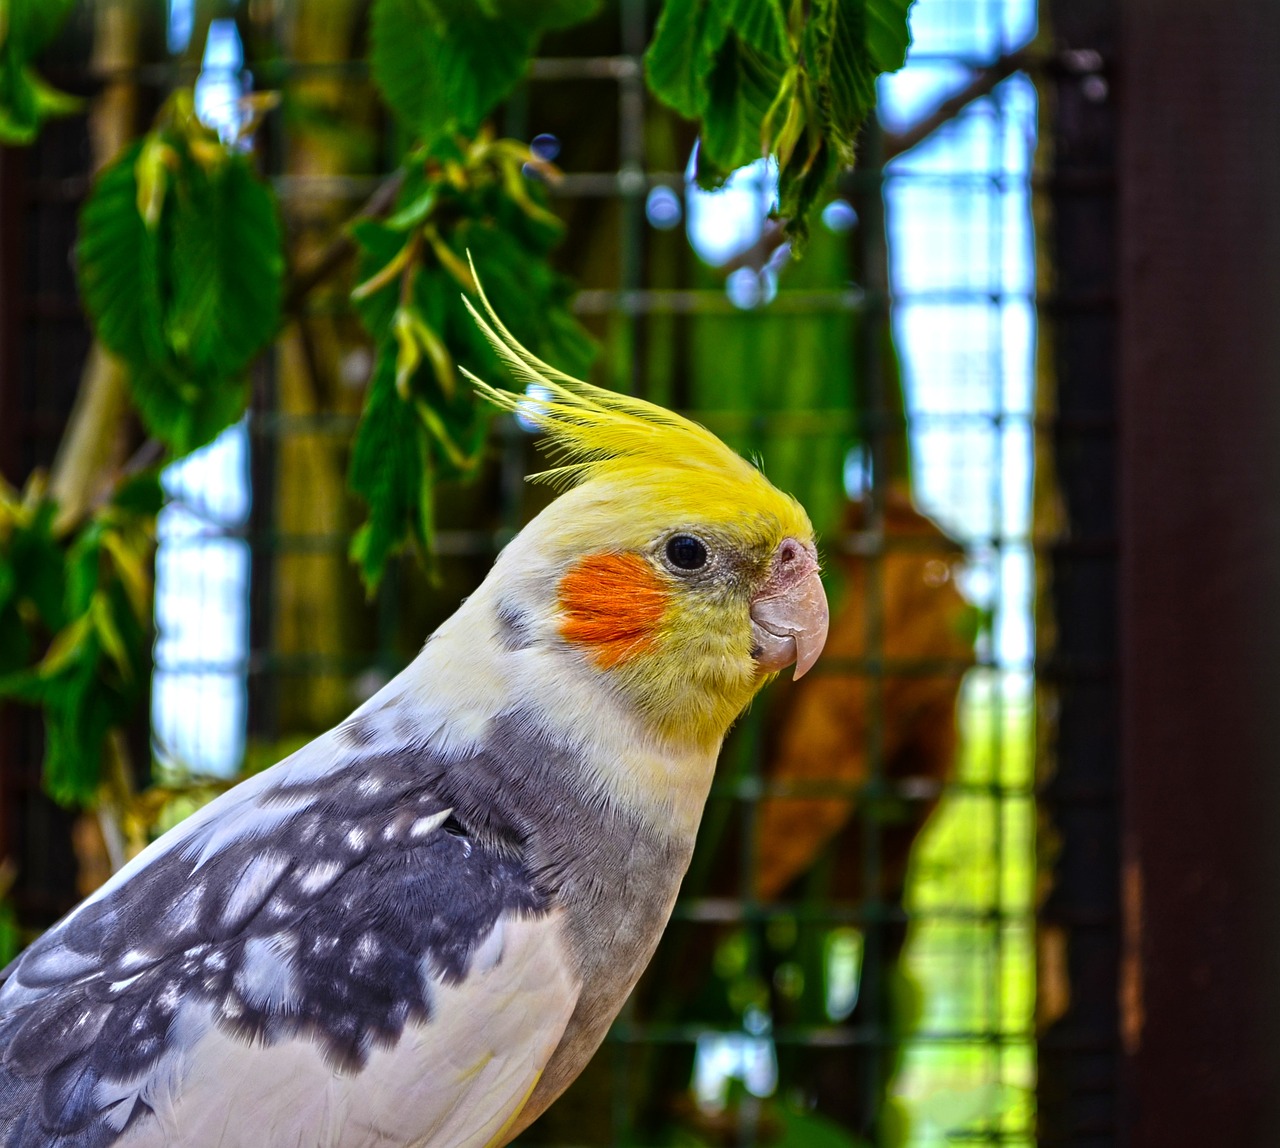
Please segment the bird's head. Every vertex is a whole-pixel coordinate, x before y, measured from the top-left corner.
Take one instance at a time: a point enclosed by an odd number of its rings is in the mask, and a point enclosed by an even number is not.
[[[586,671],[603,676],[662,736],[691,743],[716,744],[768,677],[795,663],[797,678],[813,667],[826,639],[829,618],[812,527],[801,505],[706,429],[654,404],[598,388],[563,375],[522,348],[491,311],[475,317],[515,375],[532,385],[526,396],[496,390],[472,377],[482,394],[545,431],[558,465],[536,477],[567,489],[523,533],[513,558],[526,566],[530,580],[547,591],[545,629]]]

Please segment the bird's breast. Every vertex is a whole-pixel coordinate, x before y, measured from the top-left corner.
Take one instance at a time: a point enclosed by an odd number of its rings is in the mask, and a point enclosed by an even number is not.
[[[693,851],[694,834],[669,820],[662,824],[602,793],[586,779],[597,772],[589,760],[562,761],[548,796],[554,795],[532,841],[534,868],[546,874],[557,906],[563,910],[564,946],[580,989],[577,1004],[558,1045],[512,1134],[527,1126],[571,1083],[595,1052],[649,962],[668,921]]]

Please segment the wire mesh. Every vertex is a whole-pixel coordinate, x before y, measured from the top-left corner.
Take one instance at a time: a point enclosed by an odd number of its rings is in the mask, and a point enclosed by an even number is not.
[[[569,230],[562,262],[583,285],[574,308],[601,341],[600,380],[684,409],[803,488],[859,639],[814,673],[840,685],[835,716],[858,721],[857,776],[779,778],[777,761],[800,700],[781,689],[739,723],[709,804],[704,841],[654,968],[580,1083],[527,1139],[539,1143],[827,1143],[938,1145],[948,1143],[1031,1144],[1034,1120],[1032,905],[1033,852],[1030,495],[1035,307],[1030,205],[1036,98],[1029,80],[1015,74],[916,149],[880,166],[873,131],[858,171],[824,215],[807,260],[791,266],[767,228],[768,168],[709,199],[688,181],[689,132],[646,95],[641,60],[656,6],[620,0],[591,35],[557,37],[502,114],[508,135],[554,138],[565,177],[551,192]],[[161,759],[181,770],[222,773],[269,763],[334,721],[387,680],[476,581],[539,498],[520,482],[535,460],[528,437],[513,423],[497,427],[493,462],[476,488],[442,488],[435,589],[411,562],[395,565],[376,601],[366,604],[344,557],[356,510],[336,493],[369,359],[337,291],[320,298],[258,373],[248,420],[169,474],[159,553],[152,728]],[[917,0],[908,68],[882,85],[883,131],[900,131],[978,68],[1022,46],[1035,27],[1027,0]],[[361,173],[301,172],[289,123],[269,120],[259,143],[298,247],[319,242],[376,187],[393,143]],[[782,887],[763,895],[769,821],[790,803],[843,802],[846,821]],[[272,62],[272,77],[289,99],[359,110],[369,88],[361,66],[303,59]],[[977,654],[945,636],[915,646],[898,640],[923,588],[941,593],[958,581],[972,607]],[[249,79],[235,55],[205,64],[210,79]],[[137,76],[158,91],[178,81],[180,69],[150,67]],[[911,505],[897,455],[909,443]]]
[[[4,149],[0,159],[0,474],[20,486],[34,470],[51,466],[74,398],[80,371],[90,346],[90,333],[79,308],[72,267],[67,255],[74,240],[77,210],[87,184],[84,169],[88,135],[82,119],[56,121],[31,149]],[[18,707],[0,704],[0,854],[9,861],[13,887],[7,892],[22,920],[37,927],[50,924],[66,909],[77,878],[76,860],[70,848],[73,817],[44,796],[41,787],[42,730],[39,715]],[[72,35],[57,47],[55,57],[65,66],[82,71],[87,54],[84,37]]]

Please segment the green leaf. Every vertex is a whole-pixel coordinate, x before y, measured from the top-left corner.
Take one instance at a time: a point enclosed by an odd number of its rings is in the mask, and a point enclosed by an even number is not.
[[[64,591],[66,576],[65,554],[53,537],[52,525],[56,507],[52,501],[44,501],[29,519],[16,527],[10,537],[5,555],[13,578],[12,596],[15,602],[32,608],[47,631],[56,631],[65,624]]]
[[[54,536],[55,503],[33,486],[21,500],[0,488],[0,696],[42,707],[45,720],[45,777],[47,790],[60,802],[79,805],[91,802],[96,794],[106,731],[134,716],[146,685],[152,607],[150,568],[158,487],[154,473],[125,481],[115,497],[67,539]]]
[[[171,378],[144,368],[136,368],[131,378],[132,396],[147,429],[170,448],[177,457],[188,454],[209,442],[243,415],[249,399],[248,383],[244,376],[196,382],[187,387],[175,386]]]
[[[365,283],[398,257],[406,245],[405,233],[394,229],[387,223],[364,218],[352,225],[350,230],[360,252],[356,277],[358,282]],[[390,281],[380,290],[355,296],[356,308],[367,330],[377,338],[389,328],[398,302],[398,280]]]
[[[37,73],[31,72],[28,78],[34,90],[37,113],[41,120],[66,116],[82,111],[85,107],[85,101],[79,97],[64,92],[51,86]]]
[[[57,35],[64,23],[76,6],[77,0],[0,0],[0,18],[5,26],[0,36],[0,46],[24,62],[31,60],[48,46]]]
[[[255,177],[244,157],[229,152],[222,163],[207,175],[195,164],[186,167],[171,202],[169,269],[172,293],[165,316],[169,341],[180,359],[189,363],[196,374],[228,379],[242,373],[259,350],[272,338],[279,324],[283,265],[281,236],[273,196]]]
[[[726,24],[732,27],[743,44],[749,47],[776,66],[784,66],[792,62],[795,54],[790,45],[784,6],[779,0],[713,0],[723,11]]]
[[[440,336],[424,318],[415,302],[398,308],[392,322],[392,331],[397,343],[396,380],[397,393],[407,400],[413,395],[412,381],[425,357],[431,367],[435,381],[445,401],[450,401],[456,396],[458,387],[456,373],[451,355]]]
[[[781,0],[673,0],[665,4],[645,59],[650,89],[661,99],[687,118],[705,118],[703,141],[724,176],[734,167],[759,157],[762,120],[776,97],[782,76],[794,60]],[[744,155],[750,157],[733,163],[732,158]]]
[[[81,292],[102,343],[130,367],[131,393],[149,431],[181,455],[202,445],[242,415],[248,397],[244,374],[255,355],[271,340],[280,323],[283,271],[282,237],[272,193],[257,179],[244,156],[223,148],[215,163],[199,162],[176,133],[163,131],[129,148],[101,174],[83,210],[77,256]],[[150,182],[164,176],[164,195],[147,194],[144,202],[156,212],[153,226],[139,212],[139,172]],[[167,156],[158,173],[155,162],[140,166],[143,156]]]
[[[375,83],[398,116],[431,148],[454,133],[471,135],[494,107],[506,97],[524,72],[541,31],[573,25],[594,16],[600,9],[600,0],[375,0],[370,21],[370,60]]]
[[[123,629],[116,615],[111,594],[101,591],[93,597],[88,615],[92,621],[93,629],[105,655],[109,658],[122,679],[127,682],[133,679],[133,655]]]
[[[0,143],[19,146],[31,143],[38,133],[39,121],[33,87],[30,81],[28,70],[24,67],[9,67],[0,60]]]
[[[72,112],[81,107],[81,101],[54,89],[41,79],[30,65],[35,56],[54,39],[74,5],[74,0],[0,0],[0,143],[24,145],[34,141],[43,120]]]
[[[374,80],[392,109],[428,146],[450,133],[472,134],[490,110],[507,95],[524,72],[534,45],[534,27],[519,21],[487,17],[475,0],[375,0],[370,24],[370,59]]]
[[[111,351],[130,364],[153,362],[167,357],[164,336],[164,309],[159,268],[161,253],[138,211],[135,166],[144,144],[134,144],[100,174],[82,211],[77,256],[81,293],[94,321],[97,334]]]
[[[602,6],[602,0],[489,0],[494,15],[501,19],[513,20],[540,31],[562,28],[584,22],[598,14]]]
[[[165,495],[158,468],[137,473],[123,480],[112,495],[111,503],[115,507],[129,514],[146,519],[154,519],[165,504]]]
[[[709,99],[709,81],[716,64],[718,52],[727,32],[727,25],[719,6],[709,0],[669,0],[663,6],[652,41],[645,55],[645,66],[649,86],[654,95],[686,118],[697,119],[705,112]]]
[[[736,34],[731,34],[722,44],[710,80],[710,100],[704,116],[701,143],[707,161],[725,175],[762,157],[761,127],[777,94],[783,76],[760,54],[740,41]]]
[[[67,553],[67,566],[65,598],[68,616],[82,621],[87,617],[100,582],[102,538],[107,526],[99,519],[92,519],[75,537]]]
[[[407,231],[422,224],[434,206],[437,198],[437,188],[430,184],[418,189],[416,194],[409,198],[407,202],[386,219],[386,226],[398,231]]]
[[[794,246],[803,246],[809,235],[808,221],[810,213],[821,198],[836,167],[833,151],[825,139],[819,139],[817,154],[808,155],[798,148],[781,172],[779,182],[779,215],[788,220],[788,233]]]
[[[426,549],[430,535],[431,486],[424,433],[412,407],[400,399],[395,388],[395,354],[380,350],[361,421],[356,432],[348,478],[350,488],[368,503],[369,515],[352,540],[350,553],[371,593],[377,588],[391,555],[412,540]]]
[[[666,0],[646,57],[647,80],[654,94],[682,115],[701,121],[697,174],[700,183],[715,187],[734,170],[770,153],[780,168],[778,214],[787,219],[787,230],[797,254],[807,233],[807,221],[837,166],[853,164],[858,131],[874,107],[878,75],[902,66],[910,40],[907,16],[912,0],[813,0],[802,6],[783,0]]]
[[[876,104],[876,80],[882,72],[901,68],[910,42],[907,14],[912,0],[817,0],[805,29],[804,48],[805,59],[816,81],[823,131],[832,143],[841,164],[852,165],[857,134]]]
[[[865,0],[867,49],[875,66],[882,72],[894,72],[903,67],[912,41],[909,23],[909,13],[914,0]]]
[[[0,698],[33,705],[42,704],[48,692],[48,684],[32,669],[28,668],[0,674]]]
[[[17,609],[9,602],[0,607],[0,683],[8,675],[26,666],[31,655],[31,643],[27,629]],[[0,689],[0,697],[4,691]]]
[[[112,723],[113,699],[101,689],[97,677],[97,651],[91,650],[48,686],[43,702],[45,717],[46,741],[44,765],[44,786],[53,799],[64,805],[88,805],[94,800],[100,779],[105,737]]]
[[[42,661],[35,667],[8,672],[0,677],[0,696],[43,707],[46,731],[44,770],[46,791],[63,804],[89,804],[94,799],[100,776],[104,741],[108,728],[123,724],[135,710],[140,696],[146,636],[123,604],[117,588],[107,584],[97,591],[88,611],[59,632]],[[102,672],[110,666],[118,677],[114,683]],[[113,648],[109,655],[101,641],[105,632]]]

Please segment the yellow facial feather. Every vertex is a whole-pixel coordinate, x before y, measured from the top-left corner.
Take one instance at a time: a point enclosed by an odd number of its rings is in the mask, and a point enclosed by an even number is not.
[[[766,679],[753,660],[749,597],[783,538],[812,542],[814,532],[802,507],[704,427],[652,403],[599,388],[560,372],[525,349],[501,322],[481,290],[483,313],[467,301],[472,316],[516,379],[532,386],[529,396],[497,390],[464,369],[480,393],[499,407],[520,414],[546,433],[558,465],[534,478],[568,489],[538,517],[538,546],[557,572],[561,636],[582,651],[583,663],[602,675],[645,716],[648,726],[665,741],[713,748]],[[721,553],[733,554],[736,576],[706,585],[686,582],[662,567],[657,552],[666,537],[681,531],[692,532]],[[664,593],[650,611],[643,593],[649,581],[634,576],[630,594],[602,576],[602,564],[632,554]],[[577,602],[575,571],[581,571],[592,602]],[[602,593],[619,603],[619,609],[587,610]],[[636,608],[645,608],[645,626],[634,625]]]
[[[546,433],[559,465],[532,477],[564,488],[601,478],[634,490],[638,507],[656,497],[664,515],[712,525],[768,518],[782,534],[808,535],[811,531],[805,512],[794,499],[777,490],[760,471],[704,427],[652,403],[600,388],[562,373],[525,349],[501,322],[480,287],[483,315],[464,296],[464,301],[492,346],[517,379],[538,388],[532,397],[496,389],[463,368],[480,393],[500,408],[519,413]]]

